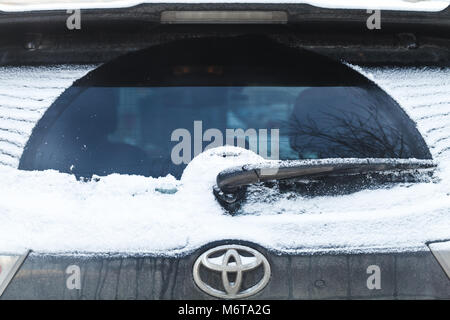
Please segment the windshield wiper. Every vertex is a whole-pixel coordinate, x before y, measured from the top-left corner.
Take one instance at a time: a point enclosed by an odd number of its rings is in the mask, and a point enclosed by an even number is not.
[[[303,160],[285,161],[278,161],[266,162],[259,164],[251,164],[227,169],[219,173],[216,180],[217,185],[213,189],[215,195],[221,204],[229,205],[234,203],[243,198],[246,186],[262,182],[285,180],[286,179],[304,179],[337,176],[342,176],[357,175],[375,173],[409,173],[419,171],[431,171],[437,166],[433,160],[406,159],[371,159],[341,158],[339,159]]]
[[[436,167],[434,160],[402,159],[350,159],[342,158],[340,159],[304,160],[284,161],[278,161],[259,164],[247,165],[227,169],[219,173],[216,180],[217,186],[222,192],[231,193],[241,187],[260,182],[298,178],[310,178],[334,175],[342,175],[361,174],[374,172],[405,171],[425,169],[432,169]]]

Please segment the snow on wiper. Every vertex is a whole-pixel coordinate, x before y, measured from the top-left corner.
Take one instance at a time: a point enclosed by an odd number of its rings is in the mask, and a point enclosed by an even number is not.
[[[406,172],[418,170],[428,170],[433,169],[437,166],[433,160],[405,159],[391,159],[375,158],[369,159],[347,158],[340,159],[294,160],[265,162],[260,164],[252,164],[230,168],[219,173],[216,180],[217,184],[215,188],[226,194],[234,193],[241,188],[255,183],[288,179],[301,178],[311,178],[324,177],[338,175],[348,175],[372,173],[395,172]]]

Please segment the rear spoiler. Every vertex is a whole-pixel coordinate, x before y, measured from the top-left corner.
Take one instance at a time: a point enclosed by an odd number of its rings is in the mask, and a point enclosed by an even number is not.
[[[178,3],[147,3],[129,7],[94,9],[80,9],[81,24],[79,29],[67,29],[67,21],[75,10],[59,9],[46,10],[42,4],[39,11],[13,11],[11,2],[37,2],[32,0],[5,0],[0,8],[5,9],[8,4],[11,12],[0,12],[0,64],[101,63],[128,52],[179,38],[208,36],[215,35],[226,36],[253,33],[261,33],[292,46],[302,47],[341,60],[356,64],[377,65],[395,64],[448,66],[450,62],[450,40],[447,36],[450,32],[450,7],[445,7],[446,1],[421,1],[408,3],[417,7],[426,3],[440,3],[444,9],[438,11],[411,11],[381,10],[381,29],[368,30],[367,21],[374,11],[359,9],[323,8],[304,3],[281,3],[277,1],[262,3],[226,3],[215,2],[211,3]],[[214,17],[210,12],[277,12],[275,23],[235,21],[231,24],[211,21],[207,27],[195,20],[189,21],[170,20],[174,12],[195,12],[188,17],[199,17],[205,12]],[[77,4],[63,0],[64,8],[74,7],[82,2],[96,4],[96,0],[91,1],[79,0]],[[114,0],[110,3],[133,4],[126,0]],[[331,3],[334,1],[316,0],[307,2]],[[391,3],[408,2],[399,0]],[[434,6],[436,10],[442,7]]]

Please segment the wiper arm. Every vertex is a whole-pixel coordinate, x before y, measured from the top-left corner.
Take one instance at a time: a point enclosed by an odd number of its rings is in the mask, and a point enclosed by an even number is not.
[[[391,171],[398,172],[425,169],[432,169],[436,167],[434,160],[404,159],[368,159],[346,158],[338,159],[303,160],[285,161],[277,161],[253,165],[247,165],[231,168],[218,173],[216,191],[218,189],[225,194],[231,194],[244,187],[255,183],[296,178],[312,178],[329,176],[387,172]]]

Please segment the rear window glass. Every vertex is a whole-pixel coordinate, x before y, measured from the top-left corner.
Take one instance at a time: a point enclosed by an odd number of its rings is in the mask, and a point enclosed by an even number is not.
[[[427,159],[431,157],[427,147],[413,123],[395,101],[379,88],[352,70],[336,62],[321,63],[321,57],[289,49],[288,60],[299,54],[291,68],[284,63],[266,62],[270,67],[265,70],[263,61],[248,64],[250,47],[247,52],[234,54],[233,61],[226,60],[217,52],[217,61],[208,61],[200,67],[198,57],[181,61],[160,56],[151,50],[121,59],[103,67],[77,82],[63,94],[47,112],[35,129],[23,155],[20,168],[30,170],[54,169],[84,177],[117,173],[158,177],[171,174],[179,178],[187,164],[196,155],[208,148],[230,144],[250,149],[267,158],[286,160],[329,158],[410,158]],[[184,42],[185,53],[192,47],[192,56],[211,39]],[[283,48],[279,53],[273,52],[273,59],[283,60]],[[139,60],[144,71],[131,72]],[[165,48],[172,54],[177,46]],[[213,51],[207,60],[215,58]],[[335,74],[328,69],[330,65],[334,68]],[[294,71],[300,68],[298,76]],[[308,68],[301,68],[309,63]]]

